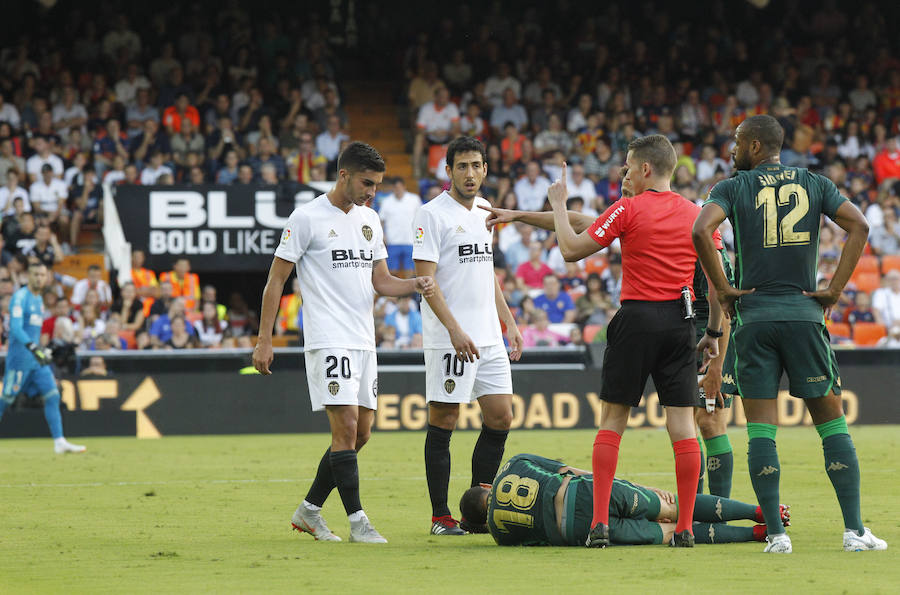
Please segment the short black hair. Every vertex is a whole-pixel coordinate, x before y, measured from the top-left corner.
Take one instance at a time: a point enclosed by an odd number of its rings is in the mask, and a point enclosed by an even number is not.
[[[487,161],[486,149],[483,143],[476,138],[468,136],[461,136],[451,141],[447,148],[446,161],[448,166],[453,167],[455,158],[458,153],[473,152],[479,152],[483,162]]]
[[[487,506],[484,505],[484,493],[488,490],[480,485],[469,488],[464,492],[461,498],[459,506],[462,518],[469,524],[483,526],[487,524]]]
[[[46,265],[43,261],[39,260],[35,260],[29,261],[26,260],[27,264],[27,268],[30,269],[40,267],[46,267]]]
[[[674,148],[668,138],[662,135],[656,134],[638,138],[630,142],[627,149],[638,163],[649,163],[652,167],[656,176],[670,177],[674,171],[677,159]]]
[[[768,115],[757,115],[745,119],[740,126],[743,134],[748,141],[758,140],[765,151],[772,152],[779,152],[782,148],[784,140],[784,129],[775,117]]]
[[[343,169],[352,172],[357,172],[370,170],[377,172],[384,172],[386,168],[385,163],[382,157],[375,148],[365,143],[357,141],[352,142],[339,154],[337,166],[339,170]]]

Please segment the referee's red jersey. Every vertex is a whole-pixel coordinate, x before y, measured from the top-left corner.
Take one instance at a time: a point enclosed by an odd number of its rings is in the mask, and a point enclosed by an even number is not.
[[[623,277],[620,300],[666,301],[680,299],[682,286],[689,286],[693,297],[692,283],[697,255],[692,240],[692,226],[702,208],[674,192],[657,192],[649,190],[635,196],[619,199],[594,221],[588,230],[594,240],[603,247],[608,247],[617,237],[621,240]],[[714,236],[717,245],[721,245],[721,236],[717,230]]]

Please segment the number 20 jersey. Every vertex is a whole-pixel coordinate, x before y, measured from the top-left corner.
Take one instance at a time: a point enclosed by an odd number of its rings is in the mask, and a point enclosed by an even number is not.
[[[296,264],[303,300],[303,316],[305,349],[333,348],[375,350],[373,309],[375,293],[372,281],[373,265],[387,257],[382,228],[377,213],[368,207],[354,206],[346,213],[332,204],[324,194],[295,209],[289,218],[275,256]]]
[[[817,300],[803,295],[802,291],[815,291],[818,260],[819,225],[822,213],[834,220],[838,209],[845,200],[831,180],[802,168],[790,167],[779,164],[763,164],[752,170],[739,171],[735,177],[719,182],[711,191],[706,204],[713,203],[722,208],[733,225],[735,237],[735,282],[738,289],[756,289],[754,293],[743,296],[736,305],[737,324],[764,321],[799,321],[822,322],[823,311]]]
[[[412,258],[436,263],[435,279],[453,316],[478,347],[502,344],[503,340],[495,303],[495,279],[493,266],[492,233],[486,229],[485,223],[488,213],[476,205],[491,206],[483,197],[476,197],[472,209],[467,209],[445,191],[420,208],[416,213],[413,224],[414,240]],[[423,346],[427,349],[451,349],[452,345],[447,331],[424,299],[422,305],[423,333]]]

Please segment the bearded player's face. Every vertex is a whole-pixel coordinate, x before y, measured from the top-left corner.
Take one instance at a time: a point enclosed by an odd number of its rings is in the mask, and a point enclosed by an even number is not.
[[[731,152],[733,161],[737,170],[748,170],[752,169],[752,163],[750,155],[750,143],[742,132],[742,128],[740,125],[735,132],[735,144]]]
[[[454,165],[447,164],[447,173],[451,180],[453,187],[462,199],[471,200],[476,196],[481,186],[487,171],[487,166],[479,151],[466,151],[454,155]]]

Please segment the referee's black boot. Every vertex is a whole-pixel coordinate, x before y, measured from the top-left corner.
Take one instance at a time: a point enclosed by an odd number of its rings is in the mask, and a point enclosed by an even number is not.
[[[601,523],[597,523],[590,531],[584,546],[591,548],[604,548],[610,545],[609,529],[608,525]]]
[[[685,529],[684,531],[675,533],[670,544],[673,547],[693,548],[695,544],[695,539],[692,533]]]

